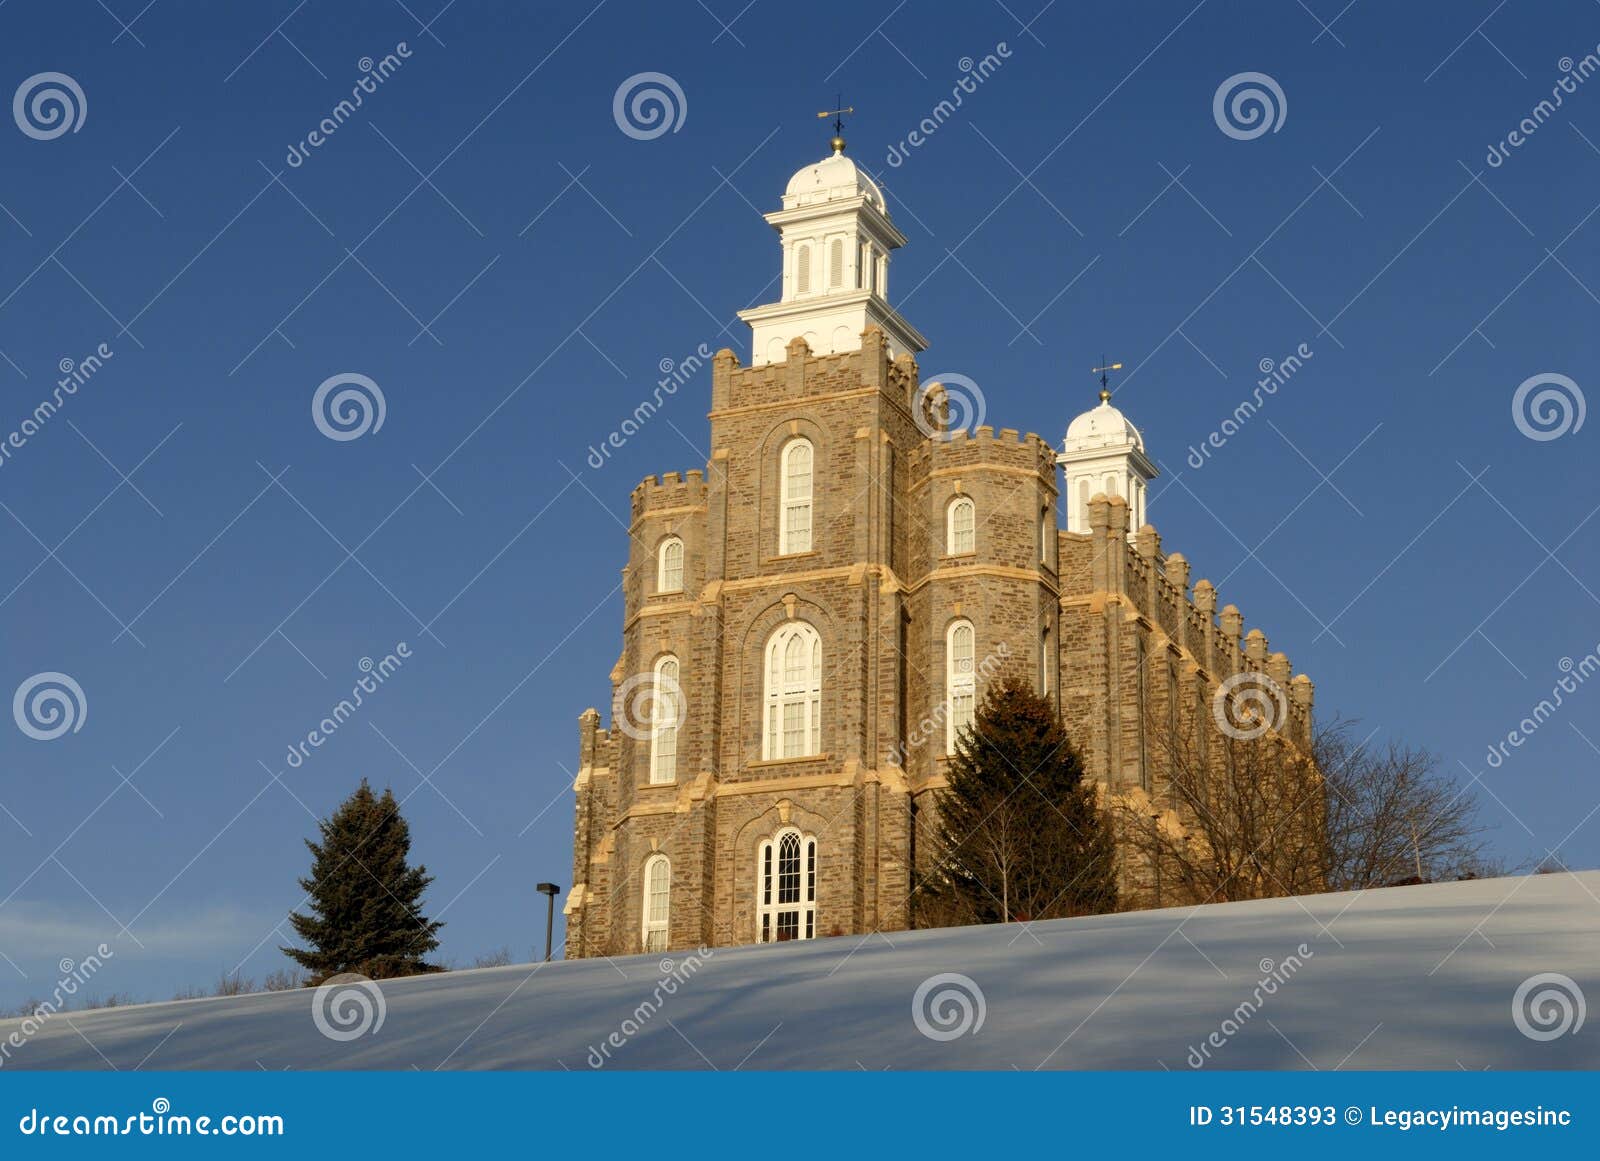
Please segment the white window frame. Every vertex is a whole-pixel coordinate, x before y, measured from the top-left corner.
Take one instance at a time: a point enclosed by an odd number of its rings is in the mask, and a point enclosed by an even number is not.
[[[816,836],[804,834],[797,828],[785,827],[760,843],[757,852],[756,883],[756,941],[762,943],[812,939],[816,933],[816,902],[818,875]],[[785,844],[792,840],[798,864],[798,880],[793,899],[780,902],[783,891],[781,868]],[[780,939],[779,932],[786,919],[792,924],[793,935]]]
[[[666,952],[669,945],[670,919],[671,863],[667,855],[657,853],[650,856],[644,864],[641,915],[641,950],[646,953]],[[660,906],[656,905],[658,895]]]
[[[670,536],[661,543],[658,552],[657,593],[683,592],[684,546],[682,539],[676,536]],[[671,560],[675,549],[676,561]]]
[[[803,621],[793,621],[780,626],[770,637],[764,653],[764,684],[762,735],[762,760],[779,760],[811,757],[821,754],[822,654],[820,636],[814,627]],[[798,743],[794,742],[790,723],[798,717]],[[799,669],[790,661],[798,659]]]
[[[809,241],[798,245],[795,252],[796,258],[796,272],[795,293],[797,297],[807,295],[812,292],[812,255],[813,245]]]
[[[680,677],[681,669],[676,655],[666,654],[657,660],[654,667],[650,711],[650,759],[649,780],[652,786],[676,782],[679,735],[684,718],[684,698]]]
[[[976,543],[976,521],[975,502],[970,496],[959,495],[952,499],[947,507],[947,556],[974,555]],[[963,511],[966,515],[966,526],[962,529],[960,515]]]
[[[946,634],[946,723],[947,729],[946,754],[954,754],[956,741],[961,728],[973,724],[976,708],[976,684],[975,631],[971,622],[963,618],[951,622]],[[959,639],[964,636],[964,643]]]
[[[779,457],[779,532],[778,555],[792,555],[811,551],[814,539],[816,455],[813,443],[804,437],[797,437],[784,444]],[[809,458],[802,495],[796,481],[791,480],[791,461],[802,449]]]

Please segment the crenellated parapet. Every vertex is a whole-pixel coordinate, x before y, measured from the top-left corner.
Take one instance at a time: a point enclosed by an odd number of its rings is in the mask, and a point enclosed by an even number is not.
[[[958,430],[939,438],[927,440],[916,448],[911,458],[913,472],[940,472],[968,467],[999,467],[1037,475],[1048,482],[1052,494],[1055,489],[1055,451],[1047,441],[1033,433],[1022,434],[1016,429],[1002,429],[997,433],[992,426],[984,425],[974,431]]]
[[[817,399],[866,390],[879,390],[911,409],[918,384],[916,359],[908,353],[893,357],[880,329],[869,325],[861,334],[861,349],[817,356],[802,336],[789,341],[785,360],[744,367],[731,349],[723,348],[712,359],[712,416],[782,401]]]
[[[631,498],[632,518],[635,523],[651,515],[701,507],[706,504],[707,492],[704,470],[693,469],[684,473],[668,472],[658,477],[647,477],[633,490]]]
[[[1288,728],[1279,730],[1304,742],[1310,739],[1315,686],[1306,674],[1295,674],[1286,653],[1270,651],[1268,637],[1257,627],[1245,632],[1243,615],[1234,604],[1219,607],[1216,586],[1202,577],[1189,589],[1190,563],[1181,553],[1163,553],[1159,532],[1146,524],[1129,537],[1127,501],[1097,493],[1090,501],[1089,572],[1091,591],[1116,596],[1149,625],[1151,631],[1187,660],[1210,686],[1219,686],[1243,673],[1260,674],[1269,682],[1268,690],[1287,716]],[[1085,538],[1063,533],[1062,544],[1080,545]]]

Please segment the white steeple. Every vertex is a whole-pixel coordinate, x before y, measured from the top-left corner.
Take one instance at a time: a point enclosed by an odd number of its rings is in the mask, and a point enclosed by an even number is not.
[[[860,349],[862,331],[874,324],[883,332],[891,357],[925,350],[927,341],[887,303],[889,252],[907,241],[889,218],[881,190],[844,155],[844,138],[835,136],[833,155],[799,170],[788,183],[780,210],[763,216],[779,232],[783,258],[780,301],[738,312],[752,328],[752,366],[785,361],[789,341],[802,336],[817,356]]]
[[[1068,427],[1063,446],[1056,458],[1064,472],[1068,532],[1089,534],[1089,500],[1097,493],[1121,497],[1128,503],[1131,535],[1146,522],[1147,483],[1160,473],[1146,454],[1139,430],[1110,402],[1110,391],[1102,387],[1099,405],[1077,416]]]

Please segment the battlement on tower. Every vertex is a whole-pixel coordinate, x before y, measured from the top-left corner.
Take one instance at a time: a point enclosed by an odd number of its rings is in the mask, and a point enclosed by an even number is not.
[[[1055,477],[1055,450],[1048,441],[1034,433],[1021,434],[1017,429],[1001,429],[997,434],[992,426],[984,425],[971,432],[963,429],[941,434],[916,448],[911,457],[912,470],[920,472],[970,466],[1000,467],[1038,473],[1054,487]]]
[[[1268,690],[1287,715],[1287,727],[1278,730],[1303,743],[1309,742],[1315,685],[1305,673],[1294,674],[1287,654],[1269,652],[1269,638],[1258,628],[1243,632],[1243,615],[1232,603],[1217,609],[1217,590],[1207,579],[1199,579],[1190,590],[1190,563],[1180,552],[1163,553],[1159,533],[1148,523],[1128,537],[1128,504],[1123,498],[1098,494],[1090,500],[1090,536],[1060,533],[1062,550],[1088,548],[1090,590],[1119,596],[1181,655],[1190,658],[1213,686],[1246,673],[1264,674],[1276,688]]]
[[[803,337],[789,341],[786,360],[745,368],[731,349],[719,350],[712,360],[712,415],[770,403],[818,397],[875,388],[901,401],[908,409],[912,407],[918,383],[916,361],[910,354],[892,358],[882,333],[877,326],[868,326],[861,334],[861,349],[829,355],[815,356]]]
[[[692,469],[681,475],[677,472],[667,472],[658,477],[647,477],[635,487],[631,495],[632,517],[636,522],[652,513],[701,506],[706,503],[707,489],[704,470]]]

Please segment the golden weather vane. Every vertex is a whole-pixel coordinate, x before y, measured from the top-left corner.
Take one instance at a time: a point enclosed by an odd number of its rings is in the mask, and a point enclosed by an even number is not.
[[[1091,372],[1099,375],[1101,385],[1100,398],[1102,402],[1109,402],[1111,395],[1108,376],[1110,372],[1121,370],[1123,366],[1120,362],[1094,367]]]
[[[854,107],[845,107],[841,106],[833,110],[822,111],[817,114],[818,119],[835,118],[835,135],[830,143],[835,154],[842,154],[845,149],[845,140],[843,136],[844,123],[842,119],[844,115],[854,113]],[[842,100],[842,93],[836,97],[836,104],[840,104]]]

